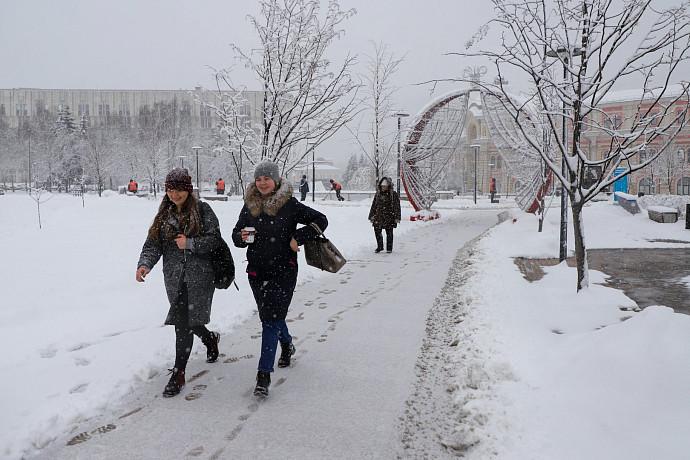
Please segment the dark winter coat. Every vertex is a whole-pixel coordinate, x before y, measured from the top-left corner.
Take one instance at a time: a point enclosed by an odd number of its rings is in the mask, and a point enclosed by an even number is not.
[[[262,283],[280,278],[284,280],[275,282],[285,287],[284,279],[296,280],[297,270],[297,253],[290,248],[290,242],[293,237],[300,246],[318,236],[316,230],[307,224],[314,222],[323,230],[329,225],[325,215],[303,204],[293,197],[293,188],[286,179],[281,179],[277,189],[269,198],[263,198],[254,183],[250,184],[247,191],[244,205],[232,233],[233,244],[238,247],[247,249],[247,273],[256,299],[257,295],[256,289]],[[273,293],[271,298],[264,298],[263,302],[257,301],[261,321],[285,320],[292,295],[292,291],[285,295],[275,294],[279,289],[269,289],[266,295]],[[256,228],[255,241],[250,244],[242,241],[241,230],[246,227]],[[304,224],[304,227],[297,228],[297,224]]]
[[[150,271],[162,256],[163,261],[164,282],[168,298],[171,306],[164,324],[170,325],[177,324],[180,319],[174,307],[180,292],[180,287],[183,282],[187,283],[189,312],[188,316],[189,326],[195,326],[208,324],[210,319],[212,300],[215,288],[213,284],[214,274],[211,259],[211,252],[220,245],[221,235],[218,219],[209,204],[199,201],[198,206],[201,222],[201,237],[187,237],[186,249],[180,250],[174,240],[178,233],[185,233],[175,218],[171,217],[168,222],[173,229],[173,236],[161,231],[161,242],[151,237],[147,238],[140,255],[138,267],[145,267]]]
[[[299,189],[302,194],[305,194],[309,192],[310,191],[308,183],[306,180],[302,179],[300,183]]]
[[[372,223],[373,227],[386,229],[395,228],[401,219],[401,210],[399,197],[397,193],[393,188],[391,179],[383,177],[379,181],[377,185],[377,190],[370,209],[369,219]],[[390,184],[385,192],[381,189],[381,183],[385,178]]]

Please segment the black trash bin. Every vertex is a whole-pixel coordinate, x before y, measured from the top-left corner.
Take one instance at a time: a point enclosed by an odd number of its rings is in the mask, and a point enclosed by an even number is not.
[[[690,204],[686,204],[686,212],[685,229],[690,229]]]

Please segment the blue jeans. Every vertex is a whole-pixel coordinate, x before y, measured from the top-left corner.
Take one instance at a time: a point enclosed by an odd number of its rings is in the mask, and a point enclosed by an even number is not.
[[[287,325],[284,320],[278,320],[276,321],[268,321],[262,322],[262,336],[261,355],[258,367],[258,371],[267,372],[274,372],[274,365],[278,342],[284,343],[288,343],[292,342],[292,338],[289,333]]]

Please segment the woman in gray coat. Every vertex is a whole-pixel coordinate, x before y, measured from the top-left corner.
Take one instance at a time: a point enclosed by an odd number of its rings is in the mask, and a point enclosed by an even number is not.
[[[219,334],[208,330],[205,325],[209,323],[214,286],[214,275],[210,254],[220,243],[221,239],[218,219],[208,204],[199,201],[194,197],[191,179],[186,169],[172,169],[165,178],[166,193],[150,228],[137,265],[136,280],[143,283],[146,276],[162,256],[164,281],[170,306],[165,325],[175,325],[176,337],[176,359],[170,380],[162,395],[169,397],[177,395],[185,383],[185,370],[192,348],[194,335],[198,335],[207,348],[207,362],[215,362],[218,357]]]

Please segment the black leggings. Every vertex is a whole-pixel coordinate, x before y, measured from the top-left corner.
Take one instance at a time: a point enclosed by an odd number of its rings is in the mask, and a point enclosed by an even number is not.
[[[189,327],[188,314],[188,293],[186,284],[183,284],[176,306],[179,317],[179,322],[175,325],[176,339],[176,351],[175,368],[183,370],[185,369],[190,356],[194,338],[195,335],[202,339],[203,342],[208,342],[211,338],[209,330],[203,325],[193,326]]]

